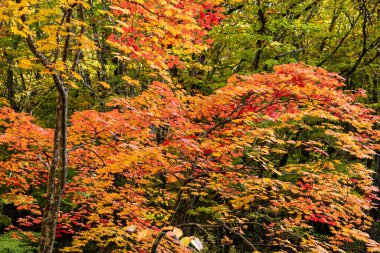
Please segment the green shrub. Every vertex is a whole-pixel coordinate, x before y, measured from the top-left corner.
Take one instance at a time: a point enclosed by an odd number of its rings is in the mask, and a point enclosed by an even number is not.
[[[9,226],[10,224],[11,226],[11,221],[10,217],[9,217],[6,215],[4,215],[0,214],[0,230],[5,228]]]
[[[23,237],[20,233],[21,238],[20,239],[16,239],[11,237],[11,232],[6,233],[0,236],[0,253],[28,253],[37,252],[37,251],[36,247],[32,246],[29,240],[24,236]]]

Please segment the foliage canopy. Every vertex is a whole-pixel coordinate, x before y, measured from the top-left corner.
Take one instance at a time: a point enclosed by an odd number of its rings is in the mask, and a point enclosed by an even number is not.
[[[1,87],[0,118],[0,250],[20,252],[33,251],[39,243],[39,253],[64,252],[176,252],[380,252],[380,245],[370,233],[379,220],[378,193],[380,167],[378,117],[375,110],[378,106],[379,60],[379,1],[369,0],[278,1],[252,0],[219,1],[175,0],[94,1],[72,0],[17,0],[0,2]],[[377,173],[370,166],[374,157]],[[358,86],[364,77],[368,82]]]

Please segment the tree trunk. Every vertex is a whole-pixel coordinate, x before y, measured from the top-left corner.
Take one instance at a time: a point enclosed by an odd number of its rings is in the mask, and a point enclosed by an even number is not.
[[[56,226],[67,175],[67,135],[68,101],[68,90],[65,86],[62,75],[63,73],[51,67],[52,63],[50,59],[43,53],[39,50],[31,34],[28,34],[26,38],[27,45],[31,51],[39,60],[42,65],[53,72],[52,76],[58,95],[56,110],[56,114],[52,160],[48,173],[46,204],[43,216],[43,220],[41,226],[41,234],[39,242],[39,253],[52,253],[54,248],[54,243],[56,231]],[[65,63],[69,55],[70,29],[69,25],[66,30],[68,34],[65,39],[64,45],[62,49],[62,61]],[[68,25],[72,17],[73,9],[78,3],[74,3],[64,12],[62,23],[63,24],[64,19]],[[22,14],[21,19],[24,24],[28,20],[26,14]],[[22,0],[16,0],[16,3],[20,3]],[[24,8],[22,7],[20,11]]]
[[[261,3],[261,1],[257,1],[258,8],[258,18],[260,22],[260,28],[257,33],[261,36],[264,36],[266,31],[266,22],[265,11],[264,7]],[[261,38],[257,40],[256,45],[257,51],[254,59],[252,63],[252,70],[257,70],[259,67],[260,60],[263,49],[264,44],[264,40]]]
[[[47,188],[47,201],[44,212],[41,230],[41,235],[39,243],[40,247],[39,253],[53,253],[56,230],[56,225],[60,208],[62,196],[66,180],[67,172],[67,125],[68,103],[68,94],[66,89],[64,88],[63,83],[57,76],[55,82],[59,92],[56,110],[56,116],[54,136],[54,144],[52,164],[49,169],[49,172]],[[59,171],[58,179],[56,181],[56,175]]]
[[[13,110],[18,111],[18,108],[15,101],[15,93],[14,89],[15,84],[14,79],[14,72],[12,68],[13,60],[13,58],[9,59],[8,59],[7,78],[6,84],[7,92],[7,97],[10,106]]]
[[[17,105],[15,101],[15,84],[16,86],[13,67],[14,69],[14,62],[15,56],[12,54],[8,54],[6,51],[4,54],[7,60],[7,79],[5,85],[6,83],[7,94],[7,98],[9,102],[11,108],[16,111],[19,111],[19,107]],[[15,41],[13,44],[13,50],[16,50],[18,46],[19,41]]]

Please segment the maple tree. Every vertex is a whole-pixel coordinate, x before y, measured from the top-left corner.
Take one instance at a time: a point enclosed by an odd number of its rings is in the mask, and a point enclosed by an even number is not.
[[[379,118],[357,100],[364,95],[362,90],[349,93],[342,91],[342,78],[324,70],[299,64],[276,66],[275,72],[243,76],[239,75],[231,77],[226,86],[210,96],[191,96],[179,87],[156,82],[136,97],[111,101],[106,112],[88,111],[76,112],[72,115],[68,133],[68,177],[63,196],[61,213],[58,218],[56,236],[67,241],[62,247],[64,252],[183,252],[205,248],[210,252],[223,248],[264,252],[352,252],[352,247],[370,252],[380,251],[380,245],[369,237],[367,232],[373,222],[369,213],[377,197],[377,189],[372,184],[371,171],[362,164],[363,159],[370,159],[378,149],[379,131],[373,129]],[[42,221],[43,198],[47,172],[51,157],[53,130],[34,125],[32,117],[3,108],[0,115],[2,131],[0,141],[7,156],[1,162],[1,186],[4,190],[1,198],[26,213],[18,218],[17,228],[29,235]]]
[[[368,91],[368,100],[378,108],[378,101],[379,65],[379,53],[378,48],[380,41],[378,25],[379,13],[379,2],[375,0],[363,1],[340,0],[274,1],[259,0],[261,1],[240,0],[224,2],[225,16],[220,25],[211,30],[210,36],[214,41],[211,49],[203,53],[203,57],[199,62],[204,68],[198,68],[192,73],[185,72],[181,78],[188,86],[195,88],[200,87],[203,91],[210,92],[210,87],[218,87],[234,73],[244,74],[263,71],[271,71],[275,65],[300,61],[310,65],[322,67],[332,72],[337,72],[346,79],[347,88],[352,89],[360,87]]]
[[[372,212],[378,208],[379,199],[370,160],[377,156],[377,169],[380,169],[378,118],[373,111],[360,103],[366,98],[363,89],[345,91],[344,80],[336,74],[302,64],[274,65],[301,60],[342,73],[352,89],[356,80],[369,76],[371,103],[377,103],[378,35],[376,24],[378,1],[271,1],[169,0],[101,1],[63,0],[55,1],[18,0],[0,2],[1,79],[4,84],[0,91],[4,96],[0,101],[0,223],[1,243],[32,250],[25,242],[39,246],[39,252],[51,252],[55,249],[64,252],[190,252],[194,251],[221,252],[379,252],[380,246],[369,233],[376,221]],[[256,71],[273,69],[273,73],[251,74]],[[200,95],[199,90],[212,95]]]
[[[40,242],[40,252],[52,252],[56,230],[56,224],[66,182],[68,168],[67,163],[68,150],[67,145],[67,127],[69,98],[68,93],[71,88],[78,89],[77,82],[81,82],[88,86],[83,70],[85,66],[83,59],[86,57],[93,58],[99,50],[99,36],[88,32],[87,16],[95,10],[98,15],[107,16],[111,21],[110,28],[122,32],[122,36],[116,39],[115,34],[109,34],[107,42],[123,52],[122,58],[131,57],[139,62],[144,61],[152,68],[157,69],[162,76],[166,77],[163,72],[181,61],[177,54],[184,55],[194,53],[204,48],[201,38],[206,34],[202,27],[210,25],[208,16],[214,17],[213,13],[206,17],[202,10],[213,10],[213,3],[196,4],[192,1],[177,3],[169,1],[163,1],[159,7],[156,1],[117,2],[100,11],[97,6],[105,7],[103,2],[67,1],[44,2],[19,0],[1,3],[0,18],[1,23],[7,23],[8,27],[3,33],[7,36],[18,36],[24,38],[29,52],[28,58],[18,58],[20,68],[31,69],[37,72],[36,76],[46,75],[54,85],[57,95],[55,115],[53,149],[48,151],[52,156],[44,164],[48,172],[46,194],[46,204],[43,214]],[[13,83],[13,69],[9,68],[9,91],[8,95],[9,101],[14,108]],[[110,87],[103,72],[96,82],[105,89]],[[9,64],[13,63],[16,55],[11,55],[8,59]],[[178,49],[177,43],[182,43],[183,52]],[[168,50],[177,50],[179,53],[167,53]],[[100,58],[101,67],[104,71],[104,61]],[[120,14],[127,14],[128,20]],[[125,75],[127,81],[134,81]]]

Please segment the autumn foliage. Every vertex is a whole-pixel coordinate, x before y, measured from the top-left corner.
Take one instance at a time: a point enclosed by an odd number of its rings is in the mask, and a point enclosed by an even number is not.
[[[379,118],[357,100],[365,94],[361,91],[343,91],[340,77],[321,69],[298,64],[276,66],[274,73],[265,73],[246,76],[237,75],[230,78],[226,86],[209,96],[191,96],[178,87],[156,82],[136,97],[111,101],[106,112],[88,111],[76,112],[72,115],[69,130],[69,172],[57,228],[57,240],[64,238],[71,244],[61,245],[63,252],[151,252],[153,246],[157,252],[190,252],[190,247],[198,249],[193,240],[200,240],[207,253],[222,247],[261,252],[350,252],[352,245],[372,253],[380,250],[380,245],[371,239],[367,233],[372,221],[369,213],[377,197],[377,189],[372,186],[371,171],[363,165],[363,159],[370,159],[378,149],[379,132],[373,129]],[[34,125],[32,117],[3,108],[0,115],[1,136],[0,186],[2,190],[1,199],[8,205],[14,205],[20,213],[16,226],[10,227],[27,233],[38,230],[44,201],[47,168],[51,162],[53,130]]]
[[[135,60],[139,62],[143,61],[151,68],[155,70],[167,80],[169,80],[167,70],[174,67],[183,68],[187,67],[186,61],[191,58],[191,54],[199,54],[211,43],[210,39],[204,41],[208,31],[212,26],[217,25],[223,16],[221,12],[223,8],[217,6],[217,1],[204,1],[200,2],[192,0],[176,1],[169,0],[157,1],[153,0],[145,1],[139,1],[117,1],[111,7],[112,13],[117,19],[116,33],[111,34],[108,38],[108,42],[120,50],[118,58],[126,61]]]

